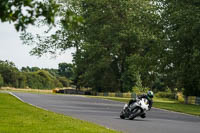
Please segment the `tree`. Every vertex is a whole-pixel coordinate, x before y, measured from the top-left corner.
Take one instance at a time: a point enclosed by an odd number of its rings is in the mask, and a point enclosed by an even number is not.
[[[57,77],[59,76],[58,71],[58,69],[54,69],[50,68],[52,69],[46,68],[44,69],[42,69],[49,72],[52,76]]]
[[[42,70],[40,70],[35,72],[31,72],[25,73],[25,74],[27,78],[27,83],[28,87],[35,89],[51,89],[57,87],[62,87],[62,83],[57,79],[55,78],[57,77],[53,77],[48,71]]]
[[[17,88],[25,88],[27,85],[27,78],[24,73],[20,73],[19,71],[18,80],[18,84]]]
[[[74,57],[75,76],[74,81],[79,88],[80,86],[91,87],[96,90],[101,91],[130,91],[135,82],[131,77],[135,74],[134,70],[129,70],[131,65],[136,62],[129,62],[129,57],[135,58],[135,55],[141,57],[148,54],[150,50],[147,50],[158,40],[159,30],[158,21],[160,17],[156,4],[149,0],[130,0],[126,1],[122,0],[103,0],[99,1],[93,0],[80,0],[71,2],[70,10],[64,11],[64,15],[61,20],[62,28],[49,37],[43,38],[39,37],[39,41],[31,53],[40,56],[47,52],[54,53],[58,48],[62,51],[75,46],[76,50]],[[151,54],[149,54],[148,58],[143,59],[143,63],[147,60],[152,61]],[[25,39],[31,38],[27,33],[24,37]],[[75,20],[79,20],[79,24],[73,22]],[[145,67],[148,69],[145,74],[152,70]],[[70,20],[67,16],[73,16]],[[152,55],[154,55],[152,51]]]
[[[49,24],[51,24],[55,22],[54,18],[59,8],[59,5],[53,0],[45,0],[41,1],[33,0],[0,0],[0,20],[3,22],[14,22],[16,30],[18,31],[25,30],[27,26],[27,25],[32,24],[32,25],[35,24],[36,20],[43,17],[45,21]]]
[[[58,78],[59,82],[61,82],[63,87],[69,87],[71,82],[71,81],[66,78],[66,77],[58,77],[57,80]]]
[[[0,73],[0,88],[4,85],[3,78]]]
[[[21,68],[21,72],[31,72],[31,69],[28,65],[27,67],[23,67]]]
[[[77,53],[75,58],[76,64],[79,64],[79,71],[82,67],[82,71],[79,77],[81,84],[84,85],[89,86],[99,91],[127,91],[131,90],[134,83],[133,75],[135,74],[134,70],[129,70],[131,65],[143,66],[141,64],[148,60],[149,64],[153,64],[152,61],[157,62],[153,57],[156,46],[152,46],[157,43],[159,33],[162,33],[158,24],[160,17],[157,11],[157,5],[152,3],[147,0],[134,1],[130,0],[126,1],[120,0],[104,0],[100,1],[90,0],[83,0],[81,4],[80,9],[81,15],[84,19],[84,25],[82,29],[82,35],[84,42],[81,46],[81,51]],[[129,59],[130,57],[135,58],[135,56],[138,56],[144,61],[138,65],[134,62],[130,62]],[[147,73],[153,69],[146,67],[145,73]],[[143,59],[142,56],[147,56]]]
[[[196,0],[177,0],[175,1],[167,0],[165,1],[161,1],[163,4],[163,11],[162,15],[164,22],[165,39],[163,44],[165,45],[165,49],[163,51],[165,54],[165,59],[164,57],[165,62],[163,66],[164,71],[167,72],[168,76],[171,76],[171,79],[175,79],[174,85],[181,89],[181,88],[185,88],[185,95],[196,95],[200,96],[200,61],[199,63],[200,55],[200,47],[199,43],[200,39],[200,15],[199,17],[200,11],[200,1]]]
[[[61,76],[63,76],[69,79],[72,79],[73,75],[73,65],[69,63],[59,63],[58,68],[58,74]]]
[[[0,73],[2,76],[4,80],[4,85],[12,86],[14,87],[18,87],[18,82],[19,72],[17,68],[15,66],[13,62],[10,62],[6,60],[7,61],[0,61]]]
[[[31,70],[31,72],[35,72],[40,70],[40,68],[38,67],[32,67]]]

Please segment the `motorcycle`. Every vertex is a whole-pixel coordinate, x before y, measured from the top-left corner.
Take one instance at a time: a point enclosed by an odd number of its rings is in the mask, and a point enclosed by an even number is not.
[[[126,119],[126,118],[130,120],[133,120],[135,118],[140,116],[140,117],[144,118],[145,116],[144,117],[145,113],[149,110],[149,107],[148,100],[144,98],[140,99],[136,99],[136,102],[135,102],[128,106],[128,104],[125,104],[120,114],[120,118],[122,119]]]

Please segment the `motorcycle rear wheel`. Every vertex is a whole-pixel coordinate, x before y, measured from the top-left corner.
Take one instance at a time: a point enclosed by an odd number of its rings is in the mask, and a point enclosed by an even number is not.
[[[120,114],[120,118],[123,119],[125,119],[125,113],[124,115],[123,110]]]
[[[121,120],[122,119],[125,119],[125,116],[124,115],[120,115]]]
[[[135,108],[135,110],[134,108],[128,118],[129,120],[133,120],[136,116],[137,118],[138,113],[139,115],[138,110],[141,110],[139,108]]]

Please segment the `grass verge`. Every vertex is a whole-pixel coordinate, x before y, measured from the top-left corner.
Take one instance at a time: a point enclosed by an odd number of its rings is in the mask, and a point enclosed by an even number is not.
[[[20,101],[14,97],[8,94],[4,93],[0,93],[0,132],[5,133],[117,133],[119,132],[113,130],[107,129],[104,127],[99,126],[95,124],[80,120],[76,119],[60,114],[55,113],[48,111],[43,110],[29,105]]]
[[[164,109],[173,111],[178,112],[189,114],[193,115],[200,116],[200,106],[198,105],[185,104],[179,103],[171,103],[159,102],[155,102],[153,105],[153,107]]]
[[[5,91],[18,92],[23,92],[34,93],[47,94],[52,94],[52,90],[48,90],[36,89],[26,89],[18,88],[6,87],[2,87],[1,89],[0,87],[0,91]]]
[[[200,116],[200,107],[199,105],[183,104],[178,102],[178,101],[170,99],[164,98],[154,98],[154,100],[153,107],[157,108],[164,109],[172,111],[184,113],[193,115]],[[123,98],[113,97],[109,97],[97,96],[97,98],[101,98],[111,100],[123,102],[127,102],[131,99],[129,98]]]

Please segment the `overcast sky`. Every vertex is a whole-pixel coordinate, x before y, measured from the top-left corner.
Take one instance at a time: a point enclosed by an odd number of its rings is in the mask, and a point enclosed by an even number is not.
[[[24,66],[29,66],[31,67],[36,66],[42,68],[58,68],[58,64],[62,62],[72,63],[72,57],[71,52],[73,52],[73,50],[67,50],[64,54],[60,55],[59,54],[56,58],[52,58],[52,56],[43,56],[39,58],[39,57],[34,56],[30,56],[29,51],[32,49],[30,48],[32,47],[23,45],[22,42],[19,37],[20,34],[17,32],[16,31],[13,25],[8,23],[1,23],[0,21],[0,60],[8,60],[14,62],[15,64],[19,69]]]

